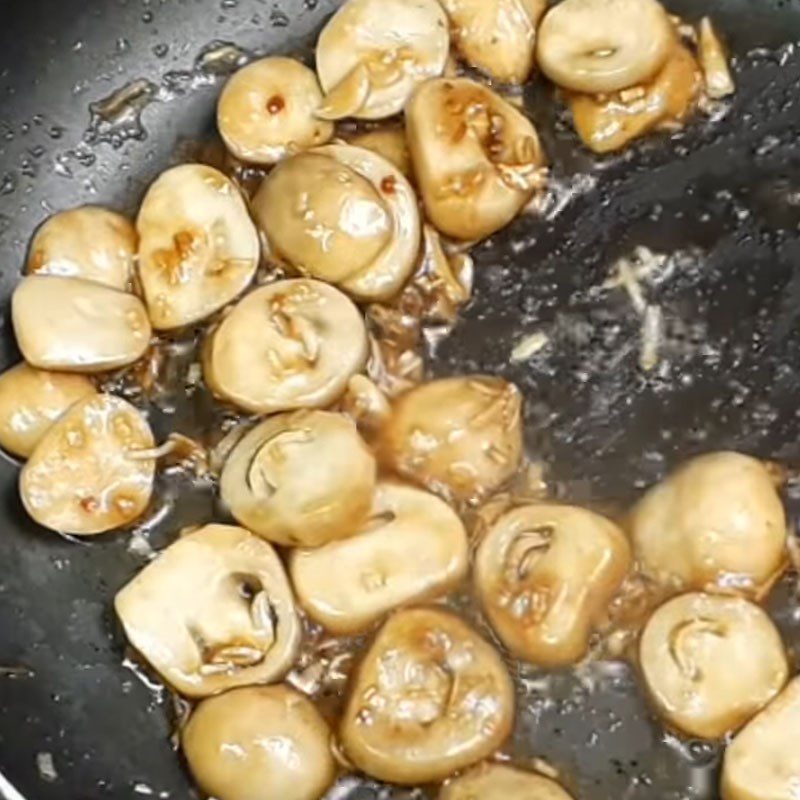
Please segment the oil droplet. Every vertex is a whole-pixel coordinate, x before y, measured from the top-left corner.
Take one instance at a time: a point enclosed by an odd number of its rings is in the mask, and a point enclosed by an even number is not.
[[[164,58],[168,54],[169,50],[169,46],[165,43],[161,43],[153,46],[153,52],[156,57],[160,58]]]
[[[48,134],[52,139],[56,140],[61,139],[66,129],[59,125],[53,125],[48,129]]]
[[[144,78],[130,82],[103,99],[90,104],[91,117],[89,126],[84,134],[84,141],[90,144],[107,143],[116,148],[121,147],[124,142],[131,139],[142,140],[147,136],[141,121],[141,113],[157,96],[157,86]]]
[[[15,176],[11,173],[6,173],[0,180],[0,195],[7,195],[11,194],[15,191],[17,183]]]
[[[154,17],[153,13],[151,11],[147,11],[142,14],[142,20],[146,25],[153,21]]]
[[[282,10],[276,7],[270,12],[270,24],[274,27],[287,27],[290,22],[289,16]]]

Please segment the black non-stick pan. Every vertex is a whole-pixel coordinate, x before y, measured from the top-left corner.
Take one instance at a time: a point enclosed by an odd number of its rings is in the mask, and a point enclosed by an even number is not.
[[[538,83],[526,90],[526,103],[535,117],[552,161],[555,192],[543,215],[522,217],[498,238],[477,248],[476,296],[452,334],[439,344],[429,363],[434,374],[476,371],[502,374],[524,389],[529,455],[545,460],[559,496],[618,507],[688,454],[730,447],[800,465],[800,47],[800,3],[792,0],[682,0],[670,5],[691,20],[710,13],[736,54],[737,95],[719,119],[697,118],[683,133],[644,140],[620,155],[601,160],[587,155]],[[292,53],[309,59],[315,34],[337,4],[329,0],[9,0],[3,4],[0,40],[0,367],[17,361],[7,302],[23,266],[26,244],[34,228],[53,211],[92,201],[133,212],[145,186],[158,172],[213,135],[214,102],[225,74],[243,55],[225,42],[252,53]],[[170,744],[169,696],[124,663],[125,650],[110,608],[114,592],[145,563],[124,532],[77,544],[37,528],[23,513],[16,493],[17,464],[2,459],[0,473],[0,770],[27,800],[89,800],[194,797],[190,783]],[[548,760],[581,800],[714,800],[720,748],[668,736],[652,718],[628,666],[603,663],[550,675],[532,670],[519,674],[518,724],[509,755]],[[646,373],[639,367],[640,321],[624,292],[599,289],[614,262],[640,244],[671,258],[669,266],[647,290],[662,309],[665,331],[657,366]],[[158,548],[182,525],[209,520],[215,512],[210,490],[167,475],[150,537]],[[197,434],[208,419],[199,401],[178,408],[165,398],[150,410],[156,428]],[[800,646],[800,607],[791,576],[775,590],[770,606],[790,645]],[[425,793],[393,790],[345,777],[329,795],[340,800],[423,797]],[[511,363],[510,352],[521,336],[539,330],[549,337],[548,347],[522,363]],[[127,106],[99,102],[130,83]],[[793,516],[799,506],[790,483],[787,500]]]

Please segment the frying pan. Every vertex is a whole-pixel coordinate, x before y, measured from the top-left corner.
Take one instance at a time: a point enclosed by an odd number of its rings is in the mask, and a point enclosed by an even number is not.
[[[495,239],[477,248],[476,297],[453,332],[430,355],[433,374],[476,371],[503,374],[525,393],[529,455],[544,458],[559,497],[618,508],[680,460],[705,449],[734,448],[796,464],[800,461],[800,61],[800,4],[794,0],[677,0],[669,6],[692,21],[709,12],[737,55],[737,93],[728,111],[715,120],[697,118],[684,133],[642,141],[618,156],[597,160],[581,148],[543,86],[535,83],[525,94],[552,160],[555,192],[543,215],[522,217]],[[91,201],[133,212],[146,184],[184,152],[181,143],[203,141],[213,134],[213,111],[223,72],[238,55],[195,59],[217,39],[256,53],[310,54],[314,36],[337,4],[328,0],[124,0],[30,0],[4,4],[0,46],[0,356],[3,368],[18,360],[8,314],[8,298],[20,274],[30,233],[50,212]],[[124,665],[124,644],[110,610],[113,594],[144,564],[123,533],[84,544],[70,542],[37,528],[22,512],[16,490],[17,465],[0,462],[0,769],[28,800],[93,800],[194,797],[190,782],[169,744],[168,695]],[[670,737],[652,718],[628,666],[603,664],[553,674],[519,668],[518,726],[507,752],[525,761],[540,756],[558,768],[580,800],[715,800],[719,747]],[[665,327],[658,366],[645,374],[638,365],[640,321],[623,292],[599,289],[612,263],[640,244],[672,258],[646,291],[662,308]],[[162,498],[147,532],[154,547],[163,546],[180,526],[207,521],[216,512],[212,492],[177,475],[162,478]],[[208,403],[201,395],[188,402],[163,398],[149,409],[158,434],[174,428],[195,435],[209,425]],[[790,577],[774,591],[770,606],[790,648],[800,646],[800,610]],[[348,800],[425,797],[423,790],[394,790],[352,777],[342,779],[329,797]],[[141,78],[134,110],[109,123],[90,111],[91,105]],[[522,335],[539,330],[549,337],[548,346],[524,363],[512,363],[508,354]],[[794,521],[800,494],[790,481],[787,500]]]

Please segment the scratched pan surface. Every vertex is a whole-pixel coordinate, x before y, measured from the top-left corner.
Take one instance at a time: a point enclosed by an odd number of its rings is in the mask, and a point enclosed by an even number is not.
[[[737,53],[739,91],[726,115],[713,123],[700,119],[679,137],[650,139],[621,156],[597,163],[580,150],[558,116],[542,110],[540,88],[527,93],[552,157],[557,192],[545,219],[526,217],[477,251],[477,296],[459,324],[430,361],[434,373],[493,371],[514,380],[526,392],[529,453],[545,458],[561,495],[577,500],[624,502],[689,453],[726,446],[800,463],[800,49],[800,3],[783,0],[687,1],[673,7],[696,19],[699,7],[712,13]],[[303,53],[336,3],[253,0],[105,0],[28,0],[4,4],[0,44],[0,361],[4,367],[18,359],[8,318],[8,298],[19,274],[29,233],[51,211],[90,201],[132,210],[149,180],[175,158],[182,141],[203,139],[211,132],[221,64],[195,59],[216,39],[256,52]],[[69,543],[36,528],[22,513],[16,494],[16,465],[1,461],[0,483],[0,768],[29,800],[98,800],[142,797],[189,798],[194,794],[169,744],[168,700],[123,666],[123,645],[109,608],[112,595],[143,563],[122,533],[85,545]],[[631,671],[617,663],[550,675],[530,671],[520,674],[518,727],[508,752],[524,760],[539,755],[557,766],[581,800],[715,800],[719,748],[670,738],[651,719]],[[664,314],[665,334],[659,366],[647,375],[638,368],[639,320],[624,294],[597,290],[613,262],[639,244],[672,257],[667,270],[644,289]],[[159,547],[180,525],[209,520],[214,505],[210,495],[174,477],[166,480],[152,541]],[[147,106],[112,125],[90,124],[89,105],[136,78],[149,80],[135,105]],[[205,418],[202,396],[171,418],[169,401],[151,410],[155,427],[197,433]],[[347,800],[424,797],[423,789],[403,792],[345,777],[329,796]],[[787,579],[770,603],[790,645],[800,645],[800,617]],[[510,364],[509,352],[522,335],[540,330],[550,344],[524,364]],[[789,489],[793,517],[800,506]]]

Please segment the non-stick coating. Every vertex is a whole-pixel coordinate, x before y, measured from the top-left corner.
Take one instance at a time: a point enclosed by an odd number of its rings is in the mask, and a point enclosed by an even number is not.
[[[682,136],[644,141],[625,155],[599,163],[580,150],[564,122],[541,111],[538,118],[565,207],[548,221],[525,216],[494,242],[478,248],[476,298],[453,334],[440,345],[432,368],[439,373],[486,371],[506,375],[526,392],[529,452],[547,459],[562,496],[595,502],[626,500],[687,454],[723,446],[800,462],[800,104],[800,55],[788,43],[800,39],[800,4],[786,0],[687,0],[672,7],[695,20],[701,11],[711,13],[739,56],[739,91],[727,116],[713,123],[700,119]],[[217,38],[259,52],[303,52],[336,3],[258,0],[28,1],[4,4],[0,48],[0,289],[3,311],[0,361],[4,367],[17,359],[8,313],[8,297],[20,273],[27,242],[35,226],[52,211],[91,201],[132,211],[148,181],[174,158],[180,141],[203,139],[211,130],[219,82],[200,80],[184,96],[148,104],[142,117],[146,137],[78,148],[89,123],[88,105],[135,78],[147,78],[158,88],[169,71],[189,69],[200,50]],[[0,463],[0,768],[30,800],[81,800],[193,796],[182,768],[167,742],[169,729],[162,702],[123,665],[123,644],[110,611],[113,594],[144,562],[128,550],[124,533],[87,544],[70,543],[37,528],[22,514],[16,491],[17,466]],[[717,747],[671,741],[651,719],[630,671],[621,666],[549,677],[530,672],[520,682],[520,711],[514,753],[543,756],[559,767],[581,800],[714,800]],[[638,244],[679,256],[671,278],[647,291],[663,308],[668,333],[661,367],[647,376],[637,368],[639,321],[622,293],[596,291],[614,260]],[[186,494],[167,513],[161,532],[208,519],[213,509],[207,495]],[[508,353],[521,334],[542,330],[551,338],[548,347],[526,363],[511,365]],[[773,605],[788,642],[797,644],[800,621],[787,581]],[[333,796],[341,798],[409,797],[345,780]],[[528,92],[531,108],[540,109],[540,89]]]

